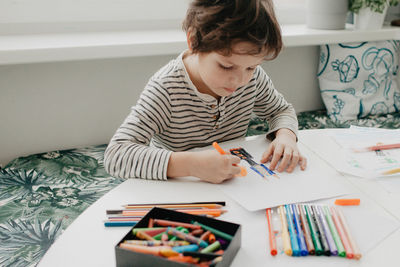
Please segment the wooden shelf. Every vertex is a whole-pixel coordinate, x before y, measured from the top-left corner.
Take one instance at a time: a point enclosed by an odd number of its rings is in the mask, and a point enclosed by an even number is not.
[[[124,31],[51,34],[19,35],[0,35],[0,65],[29,63],[99,59],[144,56],[177,54],[186,48],[186,38],[184,33],[180,30],[161,30],[157,31]],[[332,43],[370,41],[396,39],[400,39],[400,28],[388,26],[386,26],[379,30],[369,31],[357,31],[352,28],[352,25],[347,25],[345,30],[316,30],[307,28],[305,24],[282,25],[283,41],[285,46],[289,47],[318,45]]]

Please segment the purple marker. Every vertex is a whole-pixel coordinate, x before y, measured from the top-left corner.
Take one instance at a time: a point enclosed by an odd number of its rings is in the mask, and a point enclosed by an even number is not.
[[[323,212],[321,207],[320,206],[316,206],[316,212],[320,219],[326,236],[330,251],[332,256],[336,256],[338,255],[338,251],[335,243],[331,232],[325,217],[324,212]]]

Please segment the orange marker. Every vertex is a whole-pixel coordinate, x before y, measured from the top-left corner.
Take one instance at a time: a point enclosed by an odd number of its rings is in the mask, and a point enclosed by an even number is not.
[[[346,206],[356,205],[360,205],[360,199],[336,199],[334,203],[337,205]]]
[[[268,225],[269,234],[269,238],[270,252],[272,256],[278,255],[277,254],[276,241],[273,230],[272,221],[271,209],[269,207],[267,210],[266,208],[266,213]]]
[[[362,256],[362,255],[354,239],[351,234],[348,226],[344,216],[340,209],[335,207],[333,207],[335,214],[338,215],[339,220],[348,239],[351,247],[353,251],[353,255],[354,259],[359,260]]]
[[[350,259],[351,259],[354,257],[354,253],[349,240],[345,232],[343,225],[342,225],[338,216],[333,206],[330,209],[332,216],[332,218],[337,229],[342,242],[346,252],[346,257]]]
[[[213,144],[212,144],[215,149],[222,155],[228,154],[218,145],[218,143],[217,142],[213,142]],[[239,166],[240,168],[241,169],[240,176],[245,176],[247,175],[247,171],[245,167],[241,166]],[[234,166],[238,166],[237,164],[234,164]]]

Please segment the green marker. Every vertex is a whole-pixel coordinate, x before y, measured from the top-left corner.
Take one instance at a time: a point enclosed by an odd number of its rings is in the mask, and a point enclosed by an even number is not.
[[[192,221],[192,224],[199,225],[204,229],[204,230],[209,231],[215,235],[223,238],[230,241],[233,239],[233,236],[223,232],[211,227],[205,225],[198,222]]]
[[[311,217],[311,215],[309,211],[307,206],[303,205],[300,207],[305,211],[308,223],[310,227],[310,230],[313,242],[315,247],[315,251],[317,256],[323,255],[323,253],[324,253],[319,239],[314,221]]]
[[[325,206],[323,210],[327,219],[329,227],[333,236],[333,238],[338,250],[338,255],[342,257],[346,257],[346,252],[344,248],[339,235],[332,219],[332,217],[327,207]]]

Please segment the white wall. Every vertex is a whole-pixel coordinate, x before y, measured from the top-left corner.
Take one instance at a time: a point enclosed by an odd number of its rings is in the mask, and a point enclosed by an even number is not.
[[[115,131],[136,101],[140,93],[150,76],[168,61],[177,55],[168,56],[140,57],[119,59],[12,65],[0,66],[0,164],[3,166],[15,157],[53,150],[81,147],[90,145],[107,143]],[[299,111],[312,110],[322,107],[315,76],[318,59],[318,47],[298,47],[285,49],[280,56],[272,62],[268,62],[263,65],[267,72],[273,80],[275,85],[295,107]]]

